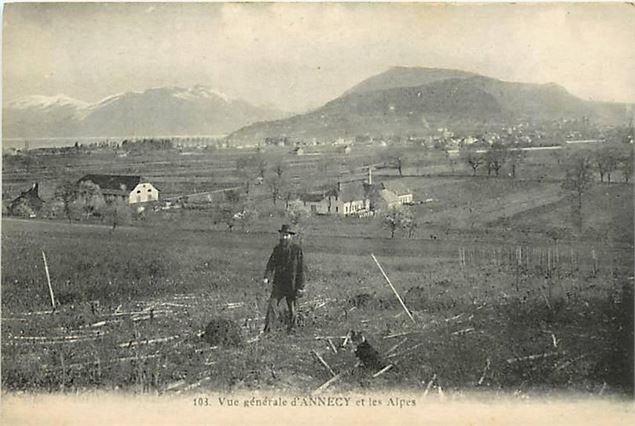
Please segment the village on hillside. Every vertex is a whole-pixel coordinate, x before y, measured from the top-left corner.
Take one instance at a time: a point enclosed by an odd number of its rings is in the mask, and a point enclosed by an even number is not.
[[[195,138],[152,138],[97,141],[84,144],[77,142],[69,148],[30,148],[26,141],[22,148],[5,150],[3,156],[7,169],[23,170],[37,179],[43,174],[44,180],[19,184],[7,176],[2,201],[5,214],[24,217],[62,218],[82,220],[117,221],[115,212],[122,212],[122,204],[131,208],[123,215],[125,220],[154,211],[186,208],[222,210],[227,222],[240,222],[248,205],[253,209],[268,196],[275,205],[279,199],[286,207],[300,205],[310,214],[367,217],[376,213],[431,200],[423,191],[417,200],[401,178],[405,167],[422,175],[453,175],[467,169],[475,176],[479,170],[498,177],[504,165],[506,175],[515,177],[517,168],[533,153],[540,156],[544,152],[559,165],[570,152],[583,148],[593,153],[588,164],[589,171],[596,172],[601,180],[619,175],[623,181],[630,181],[633,166],[628,153],[633,141],[633,130],[612,128],[595,129],[586,122],[566,121],[552,127],[552,132],[533,130],[526,124],[506,128],[500,133],[491,132],[477,136],[457,136],[447,129],[438,129],[434,135],[426,137],[401,136],[340,138],[329,142],[305,142],[286,137],[268,137],[254,145],[229,146],[215,139]],[[195,185],[196,191],[179,191],[179,185],[160,175],[150,166],[147,170],[153,177],[116,172],[121,169],[143,170],[148,159],[156,157],[186,162],[208,157],[221,166],[223,175],[219,182],[209,181],[207,186]],[[70,180],[50,175],[46,164],[68,160],[80,163],[84,160],[100,164],[93,172]],[[372,182],[373,169],[380,174],[380,180]],[[397,175],[381,176],[387,170],[399,171]],[[296,170],[294,164],[303,164],[302,170]]]

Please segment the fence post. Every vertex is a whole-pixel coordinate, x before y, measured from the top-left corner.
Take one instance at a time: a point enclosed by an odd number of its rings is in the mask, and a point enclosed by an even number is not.
[[[50,276],[49,270],[46,257],[44,250],[42,250],[42,254],[44,263],[48,286],[51,302],[53,311],[55,311],[56,307],[56,305],[53,291]]]

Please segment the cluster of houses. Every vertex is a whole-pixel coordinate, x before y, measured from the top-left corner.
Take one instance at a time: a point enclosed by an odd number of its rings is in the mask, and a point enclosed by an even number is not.
[[[335,147],[335,151],[333,152],[340,154],[350,154],[352,150],[351,146],[350,145],[346,145],[340,146],[334,145]],[[294,148],[290,153],[296,155],[304,155],[308,152],[301,146]]]
[[[375,212],[413,203],[413,193],[399,181],[390,181],[378,183],[373,183],[371,169],[369,168],[367,181],[338,182],[335,187],[304,194],[299,198],[305,207],[315,214],[349,216],[367,216]]]
[[[98,185],[106,202],[121,200],[126,202],[131,205],[153,202],[159,200],[159,191],[148,181],[137,175],[115,175],[93,174],[89,174],[76,181],[78,185],[84,182],[91,182]]]
[[[159,190],[155,187],[148,180],[136,175],[119,175],[89,174],[84,176],[76,182],[78,189],[82,182],[91,182],[96,185],[98,185],[102,195],[107,203],[119,200],[124,202],[134,207],[141,207],[148,203],[159,201]],[[8,206],[8,213],[14,215],[27,215],[31,217],[35,217],[41,209],[45,202],[40,196],[38,182],[26,191],[21,192],[19,196],[12,200]]]
[[[339,182],[332,187],[303,194],[299,197],[304,206],[314,214],[325,215],[352,216],[368,216],[374,212],[413,202],[413,193],[399,181],[390,181],[378,183],[372,183],[372,172],[369,168],[368,179],[363,181]],[[83,182],[91,182],[98,186],[104,199],[108,203],[117,200],[125,202],[132,207],[141,208],[150,203],[159,201],[159,190],[146,179],[136,175],[119,175],[89,174],[84,176],[76,182],[77,187]],[[9,214],[24,216],[26,211],[28,216],[35,217],[42,208],[45,202],[40,196],[37,182],[30,188],[11,201],[8,207]]]

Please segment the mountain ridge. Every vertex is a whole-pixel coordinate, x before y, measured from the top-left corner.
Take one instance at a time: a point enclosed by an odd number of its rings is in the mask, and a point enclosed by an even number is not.
[[[130,91],[109,96],[91,104],[64,95],[46,96],[36,95],[8,101],[3,107],[3,133],[5,137],[103,137],[147,135],[194,134],[227,134],[250,123],[283,117],[287,114],[281,111],[252,105],[240,99],[233,99],[219,91],[202,85],[185,88],[172,86],[148,88],[142,91]]]
[[[620,104],[585,101],[571,94],[563,87],[554,83],[537,84],[533,83],[509,82],[476,74],[453,70],[416,68],[412,71],[404,68],[392,68],[387,71],[359,83],[339,97],[308,113],[265,123],[252,124],[229,135],[229,140],[246,141],[256,141],[272,136],[327,139],[369,134],[374,135],[406,134],[421,135],[429,134],[436,128],[451,128],[467,132],[486,127],[493,128],[516,124],[521,121],[542,122],[587,117],[599,123],[620,123],[624,121],[628,104]],[[404,86],[414,81],[425,81],[422,85]],[[398,80],[397,75],[406,75],[405,80]]]

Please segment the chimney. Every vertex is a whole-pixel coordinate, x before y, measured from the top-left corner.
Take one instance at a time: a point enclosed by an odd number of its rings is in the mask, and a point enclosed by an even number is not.
[[[337,184],[337,191],[340,192],[341,192],[342,188],[341,190],[341,183],[338,179]]]
[[[372,169],[370,165],[368,168],[368,184],[371,185],[372,185]]]

